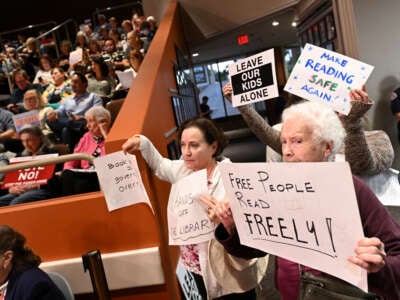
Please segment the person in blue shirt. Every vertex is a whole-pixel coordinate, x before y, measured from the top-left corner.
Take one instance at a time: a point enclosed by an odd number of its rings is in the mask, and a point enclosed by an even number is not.
[[[88,81],[84,74],[76,71],[71,78],[71,86],[73,93],[72,95],[64,99],[59,108],[47,115],[47,123],[52,130],[61,141],[63,143],[69,146],[72,153],[75,145],[86,131],[86,123],[84,115],[87,110],[94,106],[102,106],[103,104],[102,100],[98,94],[87,92]]]

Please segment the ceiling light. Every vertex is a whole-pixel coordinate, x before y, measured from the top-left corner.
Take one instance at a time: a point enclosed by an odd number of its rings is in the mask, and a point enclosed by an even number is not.
[[[296,27],[297,26],[297,22],[295,21],[294,20],[291,24],[292,27]]]
[[[272,26],[278,26],[279,24],[279,22],[277,21],[273,21],[272,24]]]
[[[196,57],[199,56],[199,53],[195,52],[197,53],[193,53],[192,56],[192,57]]]

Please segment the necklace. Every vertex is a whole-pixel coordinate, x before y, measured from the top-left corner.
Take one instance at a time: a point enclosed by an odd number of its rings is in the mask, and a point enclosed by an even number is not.
[[[217,164],[214,160],[213,163],[211,167],[209,168],[207,168],[207,180],[208,184],[211,184],[211,179],[216,166],[217,166]]]

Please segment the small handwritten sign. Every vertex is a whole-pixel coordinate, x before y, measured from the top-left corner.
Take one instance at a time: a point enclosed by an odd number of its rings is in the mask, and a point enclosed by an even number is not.
[[[207,184],[206,170],[202,170],[193,173],[178,181],[173,187],[171,191],[172,198],[168,205],[169,245],[184,245],[204,242],[213,238],[215,225],[209,220],[206,209],[202,202],[198,199],[201,194],[208,194]]]
[[[37,110],[34,110],[26,112],[17,114],[12,117],[17,133],[18,132],[22,131],[21,130],[25,125],[40,126],[39,115],[39,111]]]
[[[349,96],[350,89],[360,88],[366,82],[374,67],[362,62],[332,51],[312,45],[307,43],[304,48],[295,66],[292,71],[286,84],[284,90],[291,93],[311,101],[321,101],[328,104],[336,111],[346,115],[350,112],[351,106]]]
[[[49,165],[41,166],[7,172],[2,183],[1,189],[7,189],[13,186],[26,185],[45,185],[48,181],[54,174],[55,164],[51,164]],[[59,154],[47,154],[45,155],[29,156],[21,157],[17,157],[10,159],[10,164],[13,164],[55,157]]]
[[[71,66],[81,61],[82,61],[83,57],[83,49],[81,48],[78,49],[70,52],[69,59],[69,63]]]
[[[328,163],[238,163],[220,165],[223,182],[231,203],[232,212],[239,235],[241,243],[322,271],[343,279],[367,291],[367,275],[365,270],[349,262],[347,258],[354,255],[354,249],[357,243],[363,236],[363,232],[350,169],[346,162]]]
[[[239,62],[229,65],[229,74],[233,92],[232,97],[232,103],[234,107],[257,102],[272,98],[279,97],[275,69],[274,50],[270,49],[239,61]]]
[[[151,209],[151,204],[143,184],[135,156],[130,154],[126,155],[121,151],[96,158],[93,163],[96,169],[100,185],[106,199],[108,210],[111,211],[124,207],[142,202],[148,204]]]

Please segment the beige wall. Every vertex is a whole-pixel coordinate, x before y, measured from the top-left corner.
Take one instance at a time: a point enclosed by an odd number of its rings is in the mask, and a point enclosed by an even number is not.
[[[396,0],[387,0],[383,1],[369,0],[354,0],[354,9],[356,21],[356,27],[359,45],[359,59],[375,66],[373,73],[367,82],[367,90],[371,96],[376,102],[369,115],[372,127],[375,129],[383,129],[390,135],[395,151],[396,157],[393,167],[400,170],[400,148],[396,136],[396,122],[390,111],[390,102],[389,98],[391,91],[400,85],[400,62],[399,58],[400,52],[400,39],[398,36],[398,24],[400,8],[400,1]]]

